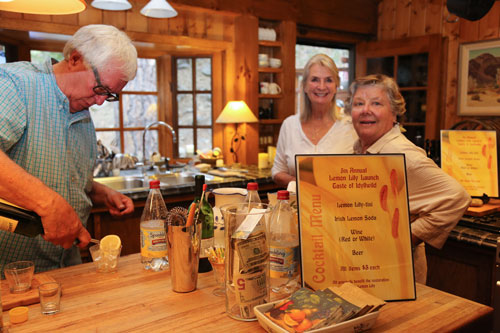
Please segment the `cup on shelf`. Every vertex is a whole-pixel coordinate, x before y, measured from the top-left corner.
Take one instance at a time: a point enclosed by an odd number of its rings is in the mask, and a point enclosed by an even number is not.
[[[276,39],[276,32],[275,30],[271,28],[267,28],[259,27],[258,34],[258,39],[261,40],[275,41]]]
[[[264,53],[258,55],[259,67],[269,67],[269,55]]]
[[[260,82],[260,93],[263,94],[269,94],[270,92],[270,83],[268,82]]]
[[[277,58],[270,58],[269,62],[270,66],[270,67],[275,68],[280,68],[281,66],[281,59]]]
[[[281,89],[279,85],[278,84],[273,82],[274,83],[269,83],[268,90],[269,90],[269,94],[277,94],[281,93]]]

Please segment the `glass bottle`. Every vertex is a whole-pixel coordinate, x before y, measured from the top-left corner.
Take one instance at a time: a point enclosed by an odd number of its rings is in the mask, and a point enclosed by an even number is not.
[[[214,246],[214,214],[212,208],[207,199],[208,195],[206,192],[203,196],[203,186],[205,183],[205,175],[195,175],[195,195],[194,202],[196,206],[195,214],[202,223],[202,236],[198,272],[201,273],[212,271],[212,267],[208,259],[208,256],[206,250]]]
[[[40,234],[44,233],[42,222],[40,216],[33,211],[29,211],[0,199],[0,230],[8,231],[29,237],[35,237]]]
[[[248,211],[249,213],[253,207],[254,209],[255,203],[261,203],[260,197],[258,191],[258,183],[254,182],[249,182],[247,185],[247,194],[245,198],[245,203],[248,204]]]
[[[289,192],[285,190],[280,190],[277,194],[278,201],[271,214],[271,222],[269,226],[270,262],[271,301],[282,299],[288,296],[300,287],[299,280],[299,270],[300,266],[299,259],[299,249],[298,220],[295,212],[291,207],[289,203]]]
[[[166,232],[165,225],[168,212],[160,190],[160,180],[152,180],[150,183],[150,189],[141,218],[140,227],[141,253],[141,259],[144,269],[148,270],[159,271],[165,270],[169,267],[167,255]]]

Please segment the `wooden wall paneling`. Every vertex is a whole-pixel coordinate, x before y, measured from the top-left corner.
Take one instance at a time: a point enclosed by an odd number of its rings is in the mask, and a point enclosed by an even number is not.
[[[206,38],[207,33],[206,30],[206,13],[198,12],[194,12],[187,16],[187,35],[190,36],[198,38]]]
[[[132,5],[132,8],[126,12],[126,30],[129,31],[144,32],[148,32],[148,18],[140,13],[140,10],[144,7],[144,3],[137,1],[129,0]]]
[[[289,69],[295,68],[295,57],[296,23],[292,21],[283,21],[280,25],[279,29],[282,33],[283,38],[282,39],[283,44],[281,52],[283,75],[283,81],[281,85],[283,97],[282,102],[282,106],[278,109],[280,113],[276,116],[280,119],[283,119],[295,113],[295,71]]]
[[[213,39],[224,40],[224,21],[223,16],[209,15],[205,15],[205,34],[202,38]]]
[[[494,39],[499,37],[500,19],[500,1],[496,1],[495,3],[488,13],[483,18],[479,20],[479,39],[481,40]]]
[[[112,25],[121,30],[125,30],[126,28],[126,15],[125,11],[111,11],[105,10],[107,11],[102,11],[102,24]]]
[[[444,19],[443,14],[444,2],[445,0],[427,0],[426,12],[425,33],[430,34],[441,33],[443,21]]]
[[[159,85],[158,104],[158,120],[163,121],[169,124],[173,125],[172,100],[172,89],[171,85],[172,79],[172,57],[169,55],[164,55],[157,58],[157,72]],[[173,157],[174,145],[171,135],[164,127],[159,127],[159,149],[162,156]]]
[[[378,18],[379,25],[378,34],[378,40],[387,40],[394,39],[395,21],[396,0],[384,0],[379,3]]]
[[[80,26],[82,26],[92,24],[98,24],[102,23],[102,12],[104,11],[95,8],[89,5],[88,5],[86,10],[78,14],[78,22]]]
[[[235,94],[236,99],[244,100],[258,119],[258,18],[250,15],[243,15],[235,19],[235,28],[234,45],[236,65],[235,72]],[[258,148],[258,123],[255,124],[244,124],[240,125],[240,129],[246,132],[246,140],[241,144],[238,155],[242,164],[257,164]]]
[[[52,15],[46,15],[28,14],[23,14],[23,18],[27,20],[33,21],[46,22],[52,22]]]
[[[442,86],[440,81],[430,78],[439,78],[443,77],[442,48],[442,37],[439,33],[433,35],[429,35],[428,49],[429,53],[428,62],[428,76],[427,103],[425,133],[425,138],[433,140],[439,139],[439,132],[441,128],[442,122],[441,102],[442,92],[441,90]]]
[[[168,24],[168,30],[164,33],[168,32],[171,35],[187,35],[187,14],[184,12],[179,12],[177,16],[169,19],[167,20]],[[151,32],[154,27],[157,23],[151,19],[149,20],[150,26],[149,31]]]
[[[221,113],[224,106],[224,97],[225,97],[223,93],[224,89],[223,80],[223,66],[224,66],[222,52],[215,52],[212,57],[212,89],[213,93],[212,100],[212,106],[213,110],[212,115],[213,122],[212,131],[213,147],[217,147],[222,148],[224,143],[223,140],[223,125],[216,124],[215,122],[217,118]]]
[[[471,21],[460,18],[458,22],[460,35],[460,40],[462,43],[467,42],[469,42],[478,40],[479,36],[479,21]]]
[[[425,34],[426,21],[426,7],[428,0],[413,0],[411,3],[410,17],[409,22],[409,36],[413,37],[414,36],[419,36]]]
[[[395,25],[394,38],[405,38],[409,36],[409,27],[414,23],[410,21],[411,13],[412,0],[400,0],[396,2],[395,19]]]
[[[458,78],[458,66],[459,32],[460,25],[457,23],[451,23],[445,22],[443,25],[443,34],[448,40],[446,71],[446,87],[445,92],[446,96],[444,108],[442,116],[443,116],[443,128],[446,129],[450,128],[457,120],[457,100]],[[444,10],[444,17],[448,17],[448,11]]]
[[[78,14],[72,14],[70,15],[51,15],[51,22],[58,23],[73,25],[78,25],[79,21],[78,20]]]

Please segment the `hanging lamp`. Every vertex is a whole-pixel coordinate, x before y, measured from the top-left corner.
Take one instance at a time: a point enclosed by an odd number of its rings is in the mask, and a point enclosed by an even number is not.
[[[7,2],[4,0],[0,0],[0,10],[14,12],[32,14],[59,15],[80,13],[86,9],[86,5],[85,0],[15,0]]]
[[[177,16],[177,11],[165,0],[151,0],[146,6],[141,9],[140,13],[145,16],[155,18],[169,18]]]
[[[116,10],[114,11],[127,10],[133,7],[132,6],[127,0],[96,0],[92,1],[91,6],[99,9],[106,10]]]

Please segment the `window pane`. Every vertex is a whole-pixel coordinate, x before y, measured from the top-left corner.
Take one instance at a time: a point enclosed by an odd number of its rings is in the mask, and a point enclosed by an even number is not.
[[[118,131],[98,131],[97,133],[96,131],[96,136],[97,140],[101,140],[102,144],[107,148],[112,151],[116,153],[120,153],[120,135]]]
[[[211,101],[212,95],[210,94],[199,94],[196,96],[197,114],[197,125],[208,125],[208,126],[212,125],[212,99]]]
[[[142,142],[143,136],[143,131],[124,131],[125,149],[125,153],[130,154],[137,157],[141,162],[143,159]],[[158,135],[157,130],[151,129],[146,134],[146,144],[145,146],[147,158],[149,159],[153,152],[158,152]]]
[[[157,79],[156,60],[152,59],[138,58],[137,60],[138,68],[136,77],[125,86],[123,90],[126,91],[157,91]]]
[[[0,45],[0,64],[2,63],[6,63],[6,62],[5,46],[4,45]]]
[[[212,130],[207,128],[200,128],[202,129],[197,129],[197,149],[201,150],[203,152],[207,152],[212,149]]]
[[[94,125],[97,128],[119,128],[119,102],[109,102],[105,101],[102,105],[94,105],[89,108]]]
[[[31,50],[30,53],[31,62],[38,64],[43,64],[49,56],[50,57],[56,59],[57,61],[61,61],[65,58],[64,57],[62,52],[53,52],[45,51]]]
[[[201,91],[211,91],[211,58],[197,58],[196,61],[196,90]]]
[[[127,95],[123,94],[122,98],[124,118],[124,127],[145,127],[149,124],[153,122],[158,120],[157,107],[157,95]]]
[[[179,157],[190,157],[194,155],[193,129],[188,129],[183,128],[179,129],[179,141],[178,139],[179,147]]]
[[[192,79],[192,59],[188,58],[178,58],[177,61],[177,91],[186,91],[193,90]]]
[[[178,114],[178,124],[182,126],[188,126],[193,125],[194,118],[193,117],[193,94],[177,94]]]

